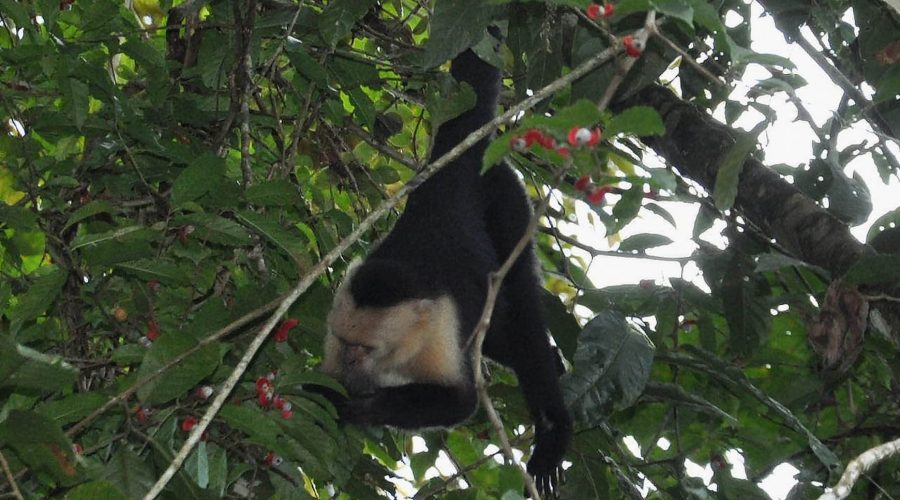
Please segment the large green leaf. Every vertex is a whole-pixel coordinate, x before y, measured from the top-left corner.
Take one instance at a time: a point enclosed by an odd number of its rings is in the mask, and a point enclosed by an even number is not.
[[[221,355],[219,347],[215,342],[202,348],[139,389],[138,396],[141,401],[154,405],[158,405],[187,394],[189,390],[215,371],[219,364]],[[144,379],[168,363],[175,357],[196,346],[197,342],[190,335],[163,331],[151,347],[138,371],[138,379]]]
[[[61,291],[67,279],[66,271],[55,266],[51,266],[41,271],[41,275],[34,281],[25,293],[17,297],[18,301],[17,305],[13,307],[9,316],[11,324],[10,328],[12,332],[17,332],[25,322],[35,319],[46,311],[54,302]]]
[[[19,458],[33,470],[49,474],[61,484],[70,485],[78,481],[78,473],[71,442],[66,437],[58,425],[45,416],[33,412],[13,410],[0,425],[0,443],[7,445],[14,449]]]
[[[627,323],[624,316],[616,312],[606,311],[595,316],[585,327],[579,340],[579,345],[574,357],[574,369],[562,378],[563,391],[567,403],[578,420],[588,426],[596,425],[606,419],[613,408],[621,409],[630,406],[642,393],[649,377],[655,347],[648,337]]]
[[[17,345],[5,336],[0,336],[0,387],[8,387],[33,391],[52,391],[72,388],[77,378],[78,370],[73,367],[57,356],[42,353],[22,345]]]

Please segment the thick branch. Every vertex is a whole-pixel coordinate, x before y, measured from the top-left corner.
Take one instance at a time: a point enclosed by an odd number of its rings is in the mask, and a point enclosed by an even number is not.
[[[735,204],[743,214],[800,259],[829,270],[836,275],[841,275],[861,256],[870,250],[852,236],[847,226],[819,206],[780,176],[757,160],[748,157],[743,166]],[[678,97],[668,89],[660,86],[649,86],[620,106],[645,105],[653,107],[663,118],[667,131],[662,137],[642,138],[646,143],[684,175],[699,183],[711,192],[714,188],[717,169],[721,158],[732,146],[734,142],[732,130]]]

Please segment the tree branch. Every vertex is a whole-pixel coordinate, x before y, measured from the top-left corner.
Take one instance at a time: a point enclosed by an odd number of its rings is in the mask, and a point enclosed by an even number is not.
[[[876,446],[864,452],[849,462],[837,484],[829,491],[820,496],[818,500],[841,500],[849,496],[854,485],[861,475],[879,463],[900,453],[900,438],[893,441]]]

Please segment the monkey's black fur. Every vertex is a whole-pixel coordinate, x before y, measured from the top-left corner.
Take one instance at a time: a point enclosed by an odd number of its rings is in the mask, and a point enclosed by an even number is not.
[[[518,177],[509,166],[500,163],[481,176],[482,159],[489,140],[484,138],[410,194],[405,210],[390,234],[354,272],[349,287],[353,299],[360,308],[385,308],[418,298],[451,297],[459,315],[458,341],[462,349],[476,326],[486,299],[488,275],[503,263],[523,234],[531,218],[530,202]],[[527,467],[542,492],[551,494],[556,487],[559,466],[571,436],[571,420],[563,402],[558,381],[556,354],[548,340],[541,311],[540,282],[533,248],[529,245],[517,260],[503,284],[483,348],[484,354],[515,371],[536,427],[535,448]],[[341,416],[354,422],[412,428],[455,425],[474,413],[477,403],[470,352],[465,351],[464,384],[413,383],[376,389],[374,393],[348,401]],[[474,108],[440,126],[430,158],[437,159],[494,116],[500,84],[501,72],[468,50],[453,59],[450,72],[456,80],[471,85],[478,99]]]

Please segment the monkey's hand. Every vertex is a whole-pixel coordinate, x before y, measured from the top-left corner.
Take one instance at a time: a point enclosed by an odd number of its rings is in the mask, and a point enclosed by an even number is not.
[[[538,492],[545,497],[557,497],[559,493],[558,488],[563,479],[563,471],[561,464],[565,451],[568,447],[572,431],[572,420],[565,408],[544,408],[543,417],[536,425],[533,453],[527,465],[528,472],[534,479]]]

